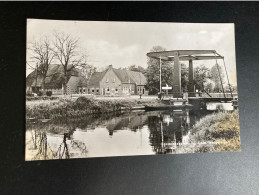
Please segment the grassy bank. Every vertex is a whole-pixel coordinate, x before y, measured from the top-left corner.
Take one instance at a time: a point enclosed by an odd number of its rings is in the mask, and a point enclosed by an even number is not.
[[[26,117],[29,118],[54,119],[63,119],[67,117],[73,118],[74,117],[81,117],[90,114],[109,113],[119,111],[123,108],[126,110],[130,110],[134,107],[149,105],[160,105],[162,104],[153,99],[124,99],[108,100],[102,99],[104,100],[97,100],[92,98],[80,97],[76,100],[70,100],[62,99],[50,101],[46,101],[34,102],[31,101],[26,103]]]
[[[226,151],[240,151],[241,149],[240,137],[239,118],[238,111],[235,111],[231,113],[223,113],[225,112],[215,113],[207,116],[203,118],[197,123],[195,124],[192,135],[190,135],[190,142],[196,145],[192,148],[192,152],[203,152]]]

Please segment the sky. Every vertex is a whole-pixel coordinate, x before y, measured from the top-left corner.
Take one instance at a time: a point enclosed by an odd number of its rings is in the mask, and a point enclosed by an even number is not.
[[[231,84],[236,85],[236,68],[235,47],[234,24],[228,23],[217,23],[212,24],[206,23],[177,23],[133,22],[117,22],[85,21],[51,20],[27,19],[27,43],[34,41],[45,35],[51,37],[55,31],[69,33],[76,37],[79,37],[81,50],[87,54],[89,64],[95,66],[99,70],[109,65],[113,65],[114,68],[127,67],[134,64],[138,66],[147,67],[147,58],[146,54],[150,51],[153,46],[159,45],[169,50],[215,50],[224,57]],[[193,66],[203,64],[211,68],[215,64],[215,60],[208,60],[206,61],[195,61]],[[27,61],[33,66],[33,62],[30,59],[30,53],[27,51]],[[219,65],[224,69],[222,60],[218,60]],[[30,74],[30,69],[26,67],[27,72],[26,75]]]

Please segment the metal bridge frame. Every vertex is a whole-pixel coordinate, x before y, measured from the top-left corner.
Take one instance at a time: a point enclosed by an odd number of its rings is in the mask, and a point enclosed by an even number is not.
[[[214,50],[173,50],[171,51],[152,52],[146,54],[148,55],[146,56],[156,59],[160,60],[160,81],[161,79],[161,61],[174,61],[174,65],[173,88],[173,93],[174,97],[178,98],[182,97],[181,86],[181,68],[180,61],[189,61],[189,82],[188,89],[189,97],[194,97],[195,95],[194,80],[193,61],[196,60],[216,60],[216,63],[218,68],[219,76],[221,81],[222,89],[225,97],[225,95],[224,90],[218,65],[217,60],[218,59],[222,59],[224,60],[224,57],[219,54]],[[230,86],[227,72],[226,72],[229,86]],[[160,82],[160,93],[161,91],[161,80]],[[225,67],[225,71],[226,71],[226,67]],[[224,67],[225,63],[226,62],[224,62]]]

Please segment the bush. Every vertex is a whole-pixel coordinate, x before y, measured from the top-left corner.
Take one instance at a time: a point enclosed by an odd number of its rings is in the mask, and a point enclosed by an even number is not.
[[[222,112],[214,114],[208,115],[203,118],[197,123],[195,125],[193,129],[194,133],[191,135],[190,140],[194,143],[196,142],[198,147],[195,152],[201,152],[222,151],[241,151],[240,136],[239,120],[238,111],[235,111],[231,113],[224,113]],[[201,142],[212,142],[205,145],[198,146],[198,143]]]
[[[40,91],[38,91],[37,94],[38,96],[42,96],[44,94]]]
[[[74,101],[78,104],[89,104],[93,103],[93,98],[90,98],[82,96],[76,99],[78,100]]]
[[[50,97],[51,95],[52,97],[52,91],[48,91],[47,90],[46,95]]]
[[[60,99],[58,97],[54,97],[42,96],[38,97],[40,96],[33,97],[35,96],[26,96],[26,101],[30,101],[43,100],[53,100]]]
[[[26,96],[30,97],[34,95],[29,91],[26,93]]]

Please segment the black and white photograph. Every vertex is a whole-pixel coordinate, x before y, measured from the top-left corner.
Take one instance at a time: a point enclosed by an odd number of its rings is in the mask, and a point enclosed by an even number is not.
[[[201,23],[135,22],[82,21],[63,20],[27,19],[26,56],[26,103],[25,161],[103,157],[147,155],[219,152],[241,152],[241,144],[239,120],[238,93],[236,66],[235,41],[235,25],[231,23]]]

